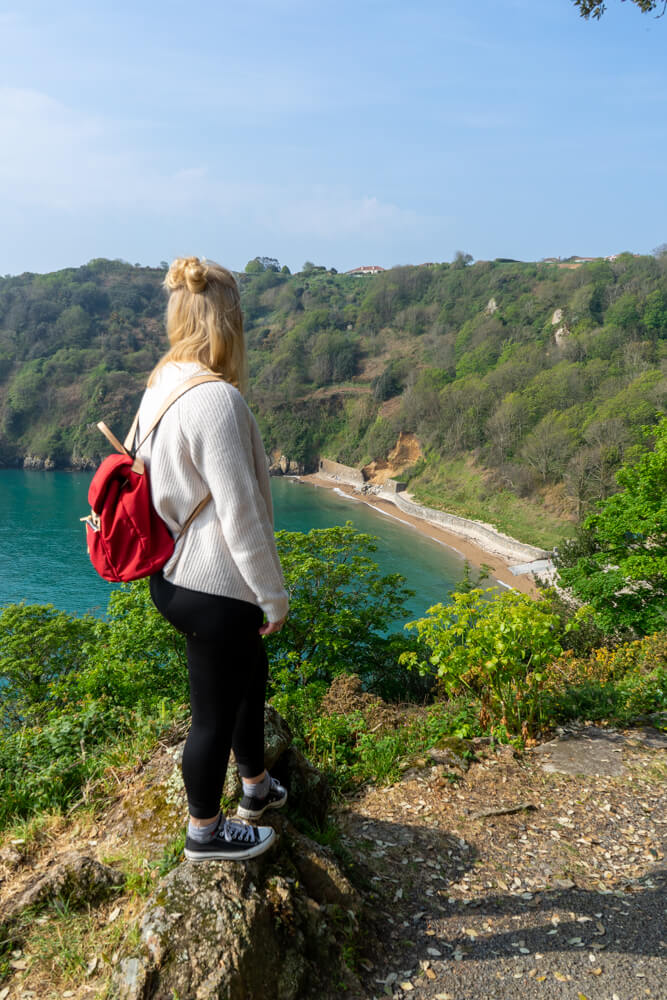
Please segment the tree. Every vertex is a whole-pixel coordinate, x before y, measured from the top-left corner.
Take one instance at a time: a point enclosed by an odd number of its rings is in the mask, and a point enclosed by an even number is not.
[[[270,271],[278,273],[281,271],[281,266],[278,259],[264,256],[256,258],[262,266],[263,271]]]
[[[551,411],[537,426],[523,444],[521,456],[540,478],[543,484],[561,478],[564,465],[572,451],[574,434],[556,411]]]
[[[502,463],[513,450],[521,435],[525,419],[525,409],[520,398],[517,393],[509,393],[495,411],[487,423],[486,430],[491,446],[494,459],[498,464]]]
[[[377,401],[382,402],[394,396],[398,395],[401,390],[401,382],[397,367],[395,360],[386,366],[383,372],[372,381],[371,386],[373,398]]]
[[[658,425],[649,431],[655,434],[655,446],[634,465],[624,466],[615,477],[622,490],[598,504],[598,511],[587,518],[576,538],[563,546],[556,558],[561,583],[593,608],[597,624],[609,635],[632,633],[642,635],[665,628],[667,617],[667,417],[663,417]]]
[[[397,642],[405,650],[405,639],[385,636],[391,623],[405,616],[405,600],[415,593],[404,586],[405,579],[398,573],[382,576],[370,556],[377,548],[371,536],[357,532],[349,520],[343,527],[311,530],[307,533],[278,531],[276,541],[290,599],[290,614],[283,629],[267,639],[273,692],[290,697],[299,690],[314,684],[324,689],[339,673],[357,673],[386,693],[397,670]]]
[[[567,495],[577,503],[576,513],[577,521],[580,521],[586,504],[591,498],[591,471],[597,458],[596,449],[588,447],[578,450],[568,464],[564,474],[564,484]]]
[[[602,0],[573,0],[574,5],[578,8],[581,17],[588,20],[592,17],[596,19],[600,19],[606,10],[606,3]],[[667,0],[631,0],[639,9],[643,13],[651,13],[654,11],[659,10],[655,17],[662,17],[667,9]]]
[[[43,719],[53,705],[52,686],[57,679],[70,672],[77,672],[85,663],[85,644],[95,636],[97,622],[90,616],[77,619],[50,606],[15,604],[6,607],[0,615],[0,727],[16,728]]]
[[[470,254],[457,249],[451,266],[456,269],[462,269],[472,262],[474,257]]]
[[[653,336],[662,337],[667,336],[667,294],[660,289],[656,289],[647,296],[642,319],[643,324],[648,333]]]

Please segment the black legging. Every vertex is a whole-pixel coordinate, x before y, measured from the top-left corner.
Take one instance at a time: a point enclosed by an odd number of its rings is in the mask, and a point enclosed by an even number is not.
[[[263,621],[263,612],[258,606],[242,600],[207,594],[173,585],[159,573],[150,578],[150,592],[157,609],[176,629],[185,634],[189,676],[192,723],[183,753],[182,770],[191,816],[200,819],[213,817],[218,811],[231,746],[234,751],[240,774],[245,778],[260,775],[264,768],[264,707],[268,670],[268,662],[262,638],[258,631]]]

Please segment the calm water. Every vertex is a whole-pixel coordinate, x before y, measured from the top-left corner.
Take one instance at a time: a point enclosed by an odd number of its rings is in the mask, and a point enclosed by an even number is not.
[[[0,605],[13,602],[50,603],[68,612],[104,614],[112,585],[100,579],[90,565],[86,551],[84,530],[78,519],[88,513],[87,494],[91,473],[2,470],[0,474]],[[332,491],[286,479],[272,478],[276,528],[297,531],[341,525],[350,519],[357,529],[376,536],[378,548],[374,556],[383,573],[401,572],[417,595],[409,603],[409,617],[419,616],[432,604],[444,600],[462,576],[463,561],[457,553],[420,535],[415,529]]]

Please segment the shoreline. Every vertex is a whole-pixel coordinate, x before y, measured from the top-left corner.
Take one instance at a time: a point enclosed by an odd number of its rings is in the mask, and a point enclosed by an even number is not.
[[[517,575],[511,572],[509,567],[517,562],[487,550],[475,542],[451,531],[405,512],[389,499],[372,494],[362,494],[349,484],[328,478],[316,473],[288,477],[307,484],[340,492],[377,510],[381,513],[412,527],[424,536],[453,550],[473,566],[479,568],[483,563],[491,567],[493,578],[502,585],[537,598],[539,592],[532,573],[524,573]]]

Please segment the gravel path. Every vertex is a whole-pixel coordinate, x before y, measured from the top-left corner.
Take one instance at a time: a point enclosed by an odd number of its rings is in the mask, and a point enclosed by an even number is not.
[[[394,788],[365,790],[340,816],[344,839],[371,904],[374,925],[358,952],[367,998],[389,996],[441,1000],[511,1000],[528,997],[549,1000],[631,1000],[667,998],[667,954],[665,842],[667,838],[667,739],[639,733],[623,734],[589,728],[564,735],[547,751],[517,759],[507,747],[499,755],[486,750],[467,772],[452,757],[449,763],[412,769]],[[608,774],[577,773],[577,747],[580,752],[580,771],[591,770],[591,740]],[[571,773],[556,771],[561,742],[568,742],[564,758]]]

